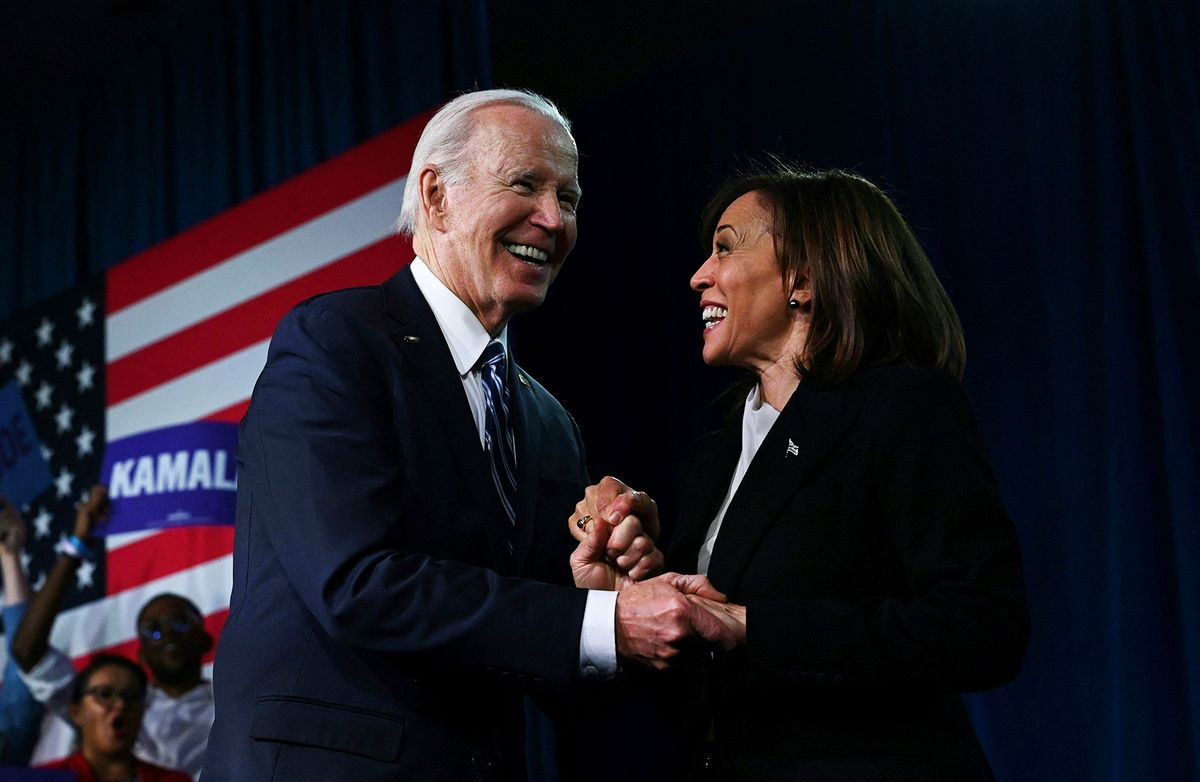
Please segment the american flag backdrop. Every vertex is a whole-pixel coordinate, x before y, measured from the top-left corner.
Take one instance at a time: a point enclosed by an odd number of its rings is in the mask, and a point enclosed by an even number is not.
[[[0,388],[16,381],[37,431],[43,457],[52,469],[53,484],[22,510],[28,526],[28,540],[22,560],[34,588],[40,589],[55,558],[54,547],[73,527],[74,507],[99,475],[104,445],[104,293],[102,281],[92,280],[0,325]],[[85,563],[76,571],[76,586],[64,600],[68,608],[104,597],[105,562]]]
[[[30,528],[26,564],[36,587],[53,561],[53,546],[73,525],[75,502],[99,478],[103,444],[153,429],[200,420],[237,422],[244,415],[254,383],[265,361],[270,335],[281,316],[297,302],[322,291],[381,282],[413,258],[410,243],[393,232],[412,151],[429,114],[420,115],[291,180],[111,268],[103,280],[84,285],[0,325],[0,386],[17,379],[56,481],[23,511]],[[101,563],[82,566],[50,638],[82,667],[93,654],[104,651],[136,656],[135,614],[148,598],[165,590],[186,595],[202,609],[208,630],[218,638],[228,612],[233,526],[200,526],[110,536]]]

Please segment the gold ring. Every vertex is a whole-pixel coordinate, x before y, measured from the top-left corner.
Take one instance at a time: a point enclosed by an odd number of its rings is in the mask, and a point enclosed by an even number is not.
[[[576,525],[578,529],[586,531],[586,524],[592,520],[592,515],[585,515],[576,521]]]

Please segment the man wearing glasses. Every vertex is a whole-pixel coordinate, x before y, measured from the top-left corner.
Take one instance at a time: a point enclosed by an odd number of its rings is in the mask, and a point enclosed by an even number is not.
[[[212,683],[202,678],[202,658],[214,645],[197,607],[184,596],[167,593],[153,597],[141,608],[136,622],[139,641],[138,660],[152,673],[153,683],[147,688],[144,716],[134,752],[138,758],[163,767],[184,771],[194,778],[199,774],[214,714]],[[45,722],[32,762],[36,763],[69,755],[74,733],[63,718],[76,672],[67,655],[48,645],[49,635],[66,591],[81,561],[88,556],[87,544],[60,554],[42,589],[31,600],[25,617],[13,639],[13,658],[32,694],[59,717]],[[105,488],[97,486],[78,511],[74,538],[83,544],[108,507]]]

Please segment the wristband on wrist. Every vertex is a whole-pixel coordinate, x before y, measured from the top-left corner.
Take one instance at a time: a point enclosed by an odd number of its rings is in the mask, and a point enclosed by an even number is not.
[[[93,560],[95,557],[95,551],[76,535],[71,534],[59,542],[55,549],[57,553],[64,554],[72,558],[79,560]]]

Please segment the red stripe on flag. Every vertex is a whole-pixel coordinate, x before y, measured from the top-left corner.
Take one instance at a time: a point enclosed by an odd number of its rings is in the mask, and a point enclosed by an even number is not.
[[[406,174],[419,136],[432,114],[431,110],[263,193],[186,231],[160,243],[110,269],[106,281],[106,310],[111,314],[300,224],[342,205]]]
[[[250,404],[250,400],[247,399],[222,410],[217,411],[201,419],[205,421],[232,423],[236,424],[241,422]]]
[[[406,236],[393,236],[380,241],[203,321],[185,330],[143,348],[108,364],[106,379],[107,404],[111,406],[202,366],[208,364],[269,337],[281,317],[297,303],[313,295],[338,288],[379,284],[412,259],[411,240]]]
[[[146,582],[172,574],[231,553],[233,548],[234,526],[193,526],[170,529],[107,552],[107,582],[109,595],[142,586]]]
[[[100,654],[116,654],[136,661],[138,657],[139,641],[136,637],[126,641],[106,647],[96,649],[86,654],[73,658],[72,663],[77,671],[82,669],[96,656]],[[204,617],[204,627],[215,640],[219,638],[229,614],[229,609],[225,608]],[[215,655],[215,643],[214,648],[209,650],[202,658],[202,664],[212,662]]]

